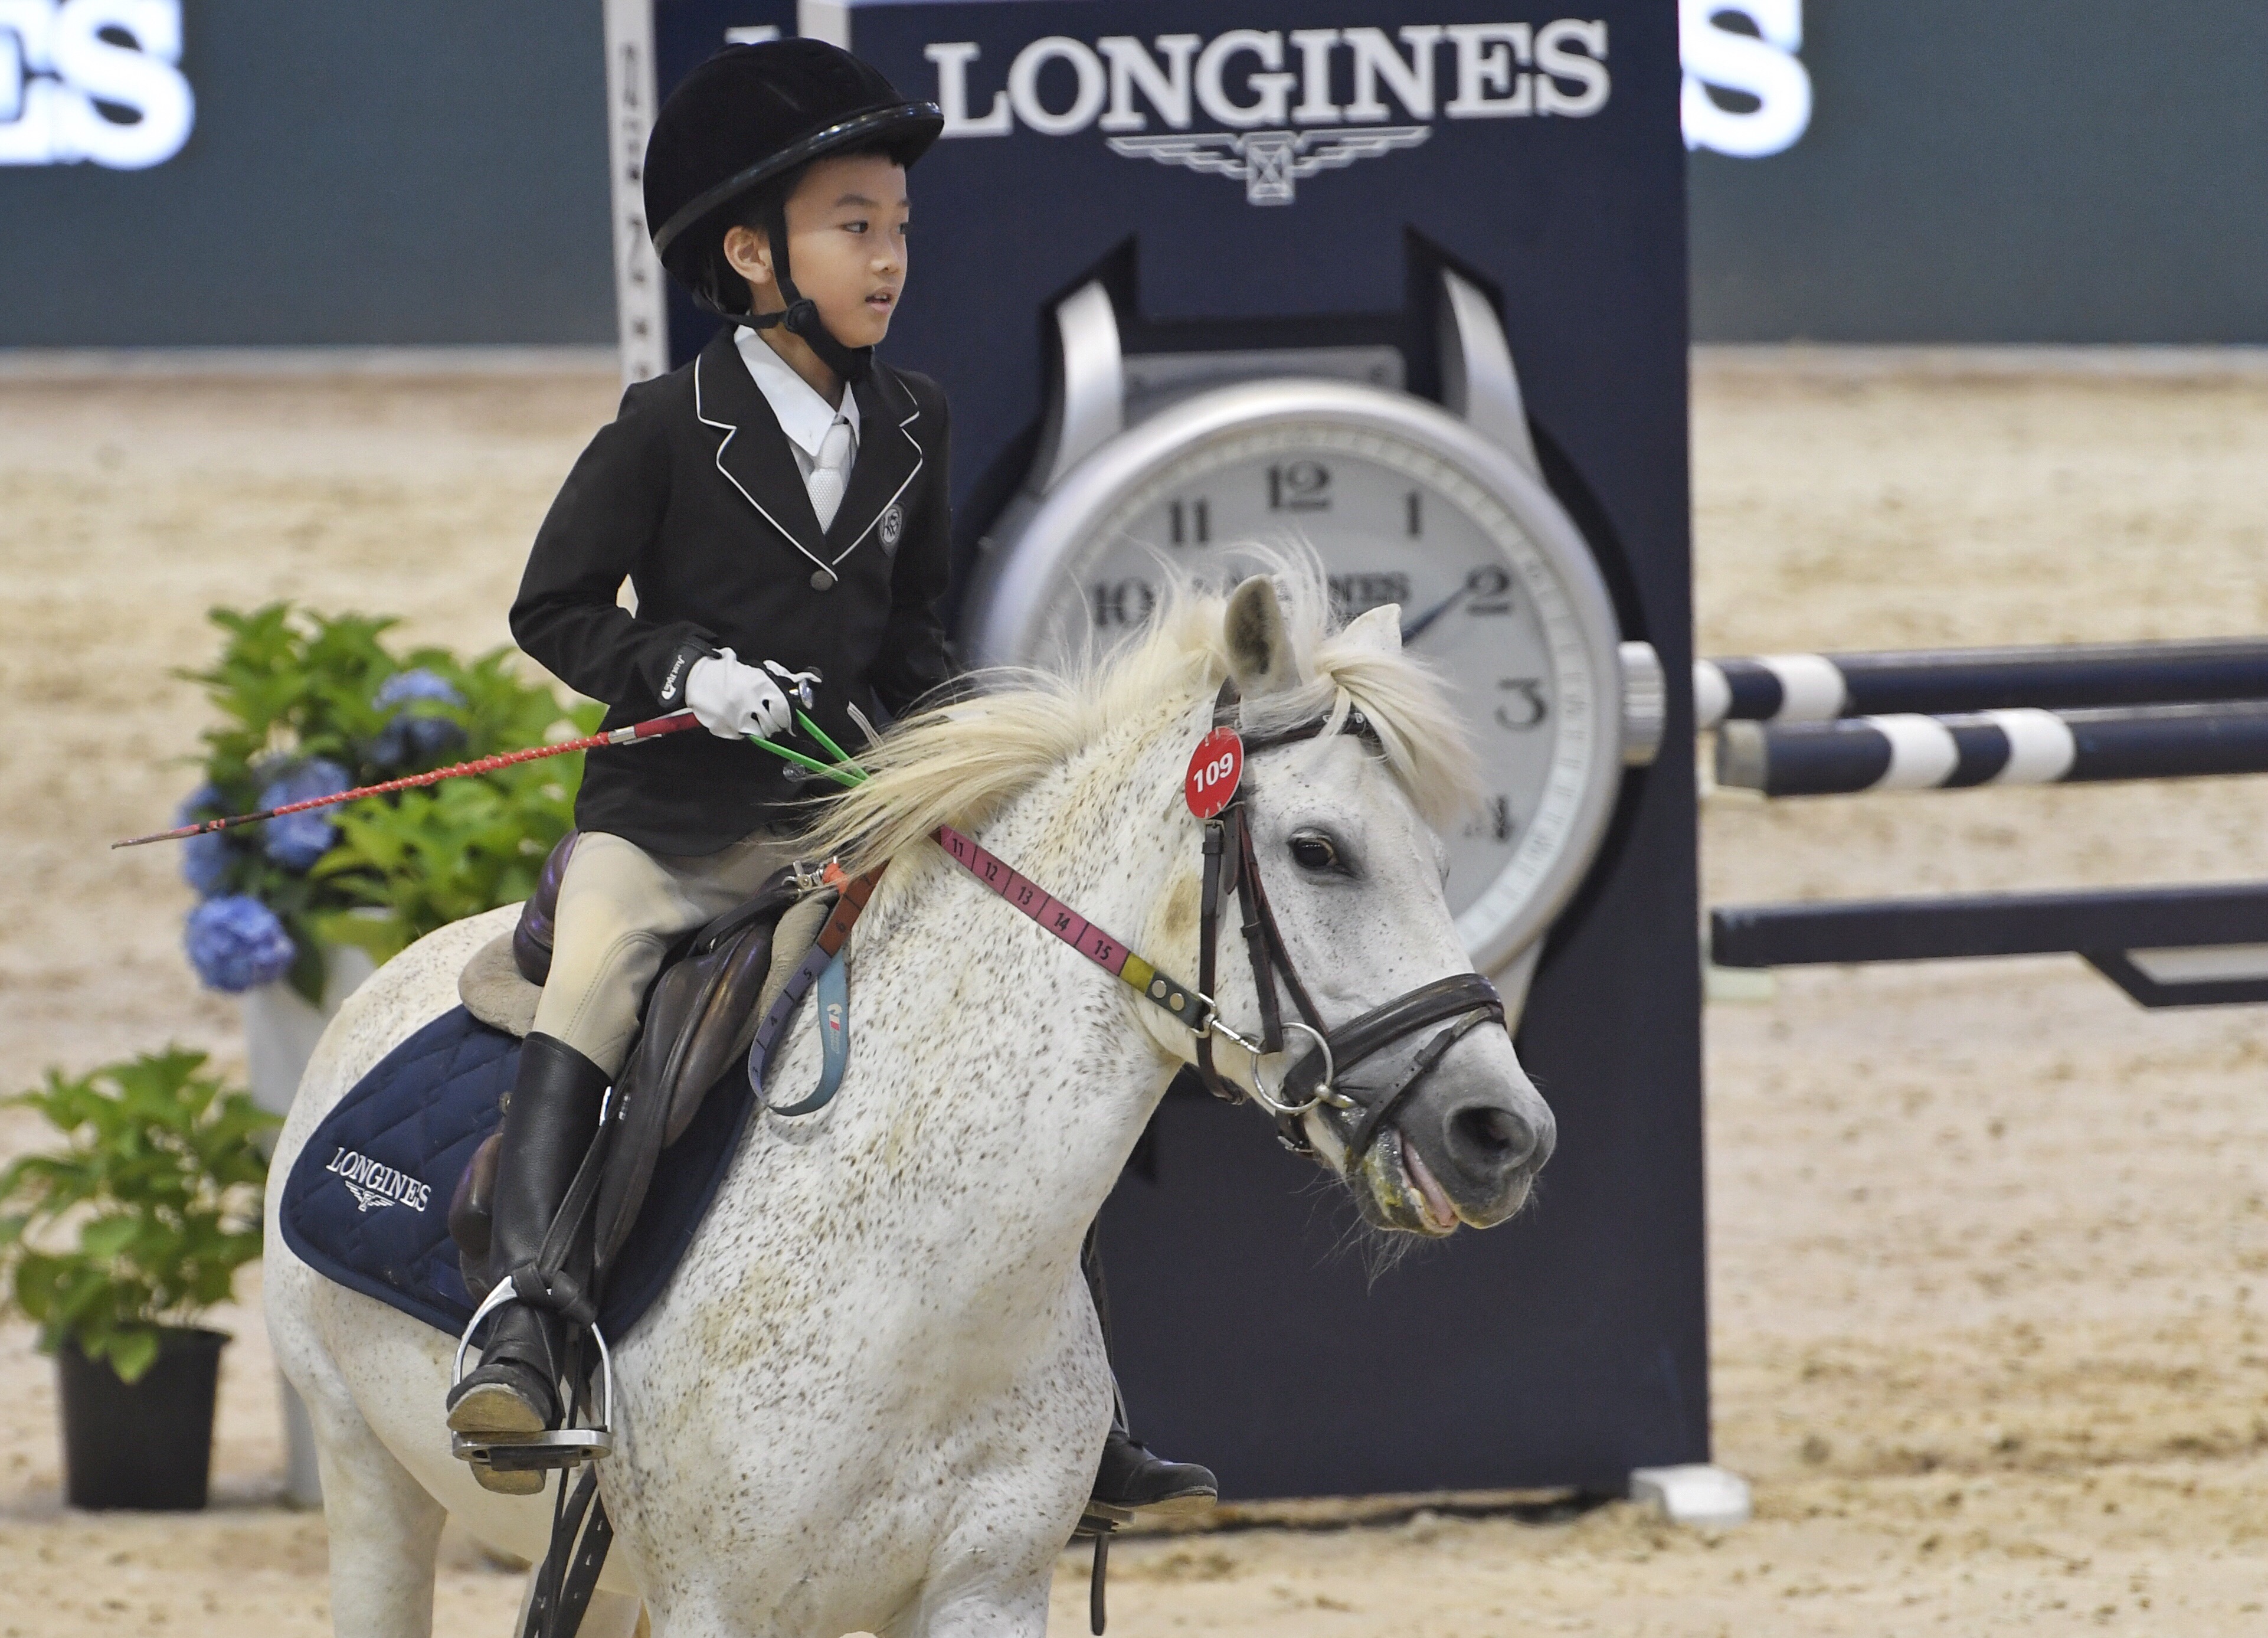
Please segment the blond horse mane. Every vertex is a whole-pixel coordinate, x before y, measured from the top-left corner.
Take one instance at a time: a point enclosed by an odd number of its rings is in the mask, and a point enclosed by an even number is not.
[[[1223,632],[1226,596],[1167,568],[1150,623],[1138,635],[1107,651],[1087,653],[1064,673],[1005,668],[976,674],[974,695],[902,719],[858,756],[871,778],[827,801],[805,838],[812,854],[836,856],[854,874],[883,863],[946,823],[969,829],[1117,727],[1142,718],[1177,719],[1211,697],[1230,669]],[[1334,729],[1351,709],[1360,709],[1374,730],[1385,761],[1415,807],[1438,830],[1468,812],[1476,797],[1470,744],[1433,668],[1362,631],[1351,631],[1333,623],[1326,576],[1312,554],[1254,552],[1259,568],[1273,574],[1302,684],[1244,704],[1247,733],[1262,734],[1327,716]]]

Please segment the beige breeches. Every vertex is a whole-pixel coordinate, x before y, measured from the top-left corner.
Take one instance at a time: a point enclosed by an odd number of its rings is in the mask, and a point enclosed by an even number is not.
[[[613,1075],[626,1062],[643,999],[669,942],[750,896],[772,872],[790,861],[794,852],[784,837],[760,830],[714,854],[681,856],[652,854],[611,833],[590,832],[579,837],[563,878],[557,904],[553,961],[534,1017],[533,1029],[561,1040]]]

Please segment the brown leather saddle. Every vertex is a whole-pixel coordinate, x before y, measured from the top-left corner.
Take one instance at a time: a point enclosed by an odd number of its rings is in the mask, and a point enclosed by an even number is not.
[[[862,908],[871,881],[826,882],[795,867],[775,871],[750,898],[676,941],[643,1002],[639,1034],[611,1094],[605,1118],[607,1141],[592,1230],[593,1269],[600,1285],[635,1222],[662,1149],[682,1135],[711,1089],[742,1067],[765,1010],[822,931],[841,898]],[[447,1219],[468,1288],[477,1302],[494,1282],[487,1265],[499,1133],[479,1146],[454,1193]],[[549,972],[559,886],[579,833],[571,831],[552,852],[512,934],[513,960],[523,978],[540,986]]]

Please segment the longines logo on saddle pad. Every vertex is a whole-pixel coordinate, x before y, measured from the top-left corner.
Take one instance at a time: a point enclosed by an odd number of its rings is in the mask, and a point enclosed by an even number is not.
[[[419,1213],[425,1211],[431,1197],[430,1185],[360,1154],[340,1147],[325,1169],[336,1174],[357,1199],[359,1211],[364,1213],[402,1204]]]
[[[1606,23],[1562,18],[1540,24],[1516,22],[1400,26],[1391,38],[1384,28],[1233,29],[1215,35],[1102,36],[1091,43],[1060,34],[1034,39],[1017,51],[982,114],[970,112],[985,75],[977,42],[930,43],[924,54],[936,66],[945,138],[1008,136],[1020,127],[1053,138],[1098,129],[1113,153],[1243,181],[1250,205],[1291,205],[1300,180],[1426,143],[1439,117],[1452,120],[1593,115],[1610,96]],[[1194,130],[1198,114],[1222,129]]]

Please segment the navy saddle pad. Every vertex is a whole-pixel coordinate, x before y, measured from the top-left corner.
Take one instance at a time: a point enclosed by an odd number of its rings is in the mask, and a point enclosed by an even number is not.
[[[319,1273],[457,1336],[474,1311],[446,1222],[449,1202],[474,1151],[498,1124],[500,1097],[513,1083],[520,1051],[519,1039],[479,1022],[460,1006],[424,1027],[387,1055],[326,1117],[293,1164],[280,1206],[280,1228],[289,1247]],[[599,1324],[610,1340],[629,1329],[659,1295],[723,1180],[755,1102],[745,1074],[735,1072],[711,1088],[686,1132],[659,1156],[643,1208],[607,1286]]]

